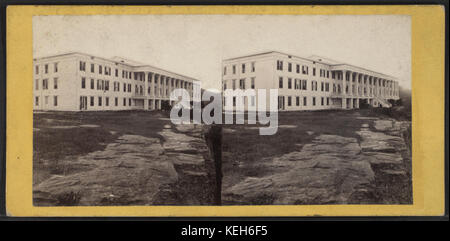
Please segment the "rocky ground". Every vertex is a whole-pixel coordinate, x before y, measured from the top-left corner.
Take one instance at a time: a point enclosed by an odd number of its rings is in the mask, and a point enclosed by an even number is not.
[[[221,200],[223,205],[317,204],[401,204],[412,203],[411,163],[411,122],[397,120],[366,110],[349,111],[324,111],[279,113],[279,125],[277,135],[260,137],[258,125],[225,125],[222,130],[222,162],[223,174]],[[193,125],[173,125],[164,114],[157,112],[107,112],[103,113],[35,113],[34,134],[33,186],[33,202],[37,206],[73,205],[215,205],[214,195],[217,190],[210,143],[205,138],[205,126]]]
[[[50,173],[40,180],[35,179],[33,190],[34,205],[44,206],[63,205],[157,205],[161,204],[172,205],[192,205],[211,204],[213,199],[212,192],[214,187],[210,177],[212,170],[208,170],[210,159],[209,151],[202,135],[202,127],[192,125],[172,126],[167,118],[159,118],[165,125],[157,132],[158,136],[152,137],[121,133],[117,131],[111,131],[117,138],[106,144],[99,150],[79,155],[70,155],[58,160],[57,165],[64,167],[62,172]],[[39,168],[35,172],[51,169],[55,161],[42,159],[37,161]],[[72,123],[69,129],[84,128],[106,128],[100,125],[77,126]],[[55,125],[44,125],[35,132],[44,131],[48,128],[55,128]],[[56,127],[65,129],[69,128],[67,124]]]
[[[234,147],[238,145],[248,145],[244,152],[230,150],[230,144],[224,148],[224,162],[225,168],[222,198],[224,204],[232,205],[283,204],[395,204],[412,202],[411,175],[411,153],[405,142],[403,135],[410,126],[410,122],[398,121],[384,117],[375,117],[366,112],[324,112],[306,113],[300,114],[280,114],[280,124],[298,124],[296,128],[286,127],[292,134],[290,138],[273,137],[273,141],[261,149],[260,143],[253,143],[251,139],[256,133],[248,134],[250,128],[239,127],[224,129],[224,143],[237,142]],[[246,163],[239,157],[262,152],[267,148],[272,148],[271,154],[278,149],[288,150],[271,155],[267,153]],[[294,119],[283,118],[283,115],[296,115]],[[302,135],[306,138],[294,139],[295,135]],[[340,129],[340,125],[345,125],[345,132]],[[317,121],[310,121],[315,114]],[[308,124],[302,125],[302,120]],[[283,125],[279,131],[283,132]]]

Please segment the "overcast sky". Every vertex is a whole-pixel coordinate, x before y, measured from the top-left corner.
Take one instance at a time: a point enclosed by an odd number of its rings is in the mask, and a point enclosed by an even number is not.
[[[327,16],[309,15],[97,15],[93,16],[37,16],[33,18],[33,56],[38,57],[76,51],[107,58],[117,56],[152,65],[201,80],[204,88],[220,88],[221,74],[221,59],[274,50],[304,57],[317,55],[356,65],[397,77],[403,87],[411,88],[411,32],[410,17],[403,15],[372,15],[368,16],[346,15],[331,15]]]

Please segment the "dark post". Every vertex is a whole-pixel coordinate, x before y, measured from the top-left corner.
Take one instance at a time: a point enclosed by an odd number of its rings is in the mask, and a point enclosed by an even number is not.
[[[205,133],[205,138],[210,150],[211,155],[213,160],[214,168],[214,173],[213,175],[216,179],[212,181],[215,183],[214,188],[214,205],[221,205],[221,198],[222,176],[222,126],[214,124],[209,126],[208,130]]]

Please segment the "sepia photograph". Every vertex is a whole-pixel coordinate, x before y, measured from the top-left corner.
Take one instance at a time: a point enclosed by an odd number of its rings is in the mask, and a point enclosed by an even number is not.
[[[32,17],[33,66],[33,118],[32,198],[34,206],[142,206],[163,205],[186,206],[281,205],[413,204],[411,84],[411,17],[406,15],[229,15],[148,14],[142,15],[42,15]]]

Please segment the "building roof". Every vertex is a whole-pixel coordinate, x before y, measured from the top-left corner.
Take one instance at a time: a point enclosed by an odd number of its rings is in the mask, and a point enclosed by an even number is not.
[[[267,51],[265,52],[264,52],[237,57],[226,59],[223,60],[226,61],[235,60],[239,59],[258,56],[272,54],[280,54],[294,57],[302,59],[313,63],[318,62],[331,66],[347,65],[367,71],[371,72],[384,76],[394,79],[398,79],[396,77],[385,74],[355,65],[349,64],[339,61],[334,60],[329,58],[322,57],[317,55],[313,55],[307,58],[294,55],[278,51]]]
[[[176,75],[186,78],[199,81],[198,79],[167,70],[153,66],[139,62],[127,59],[122,57],[116,56],[109,58],[101,57],[88,54],[80,52],[65,52],[67,53],[58,54],[54,55],[34,58],[34,60],[38,60],[51,58],[58,57],[73,55],[80,55],[92,57],[120,64],[122,64],[137,68],[148,67],[162,71],[163,71]]]

